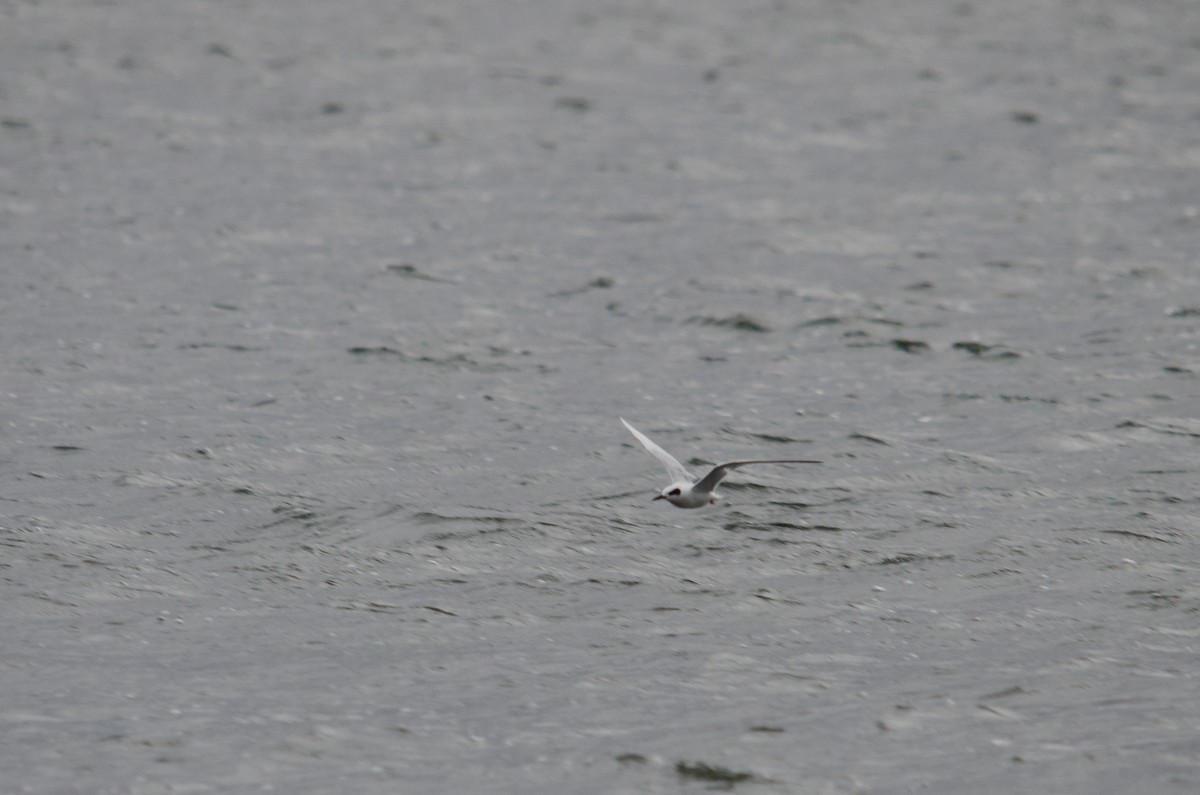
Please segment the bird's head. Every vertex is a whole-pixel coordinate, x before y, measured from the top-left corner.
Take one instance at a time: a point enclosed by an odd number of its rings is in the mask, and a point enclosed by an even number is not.
[[[673,502],[682,495],[682,487],[675,485],[666,487],[658,496],[654,497],[652,501],[662,500],[664,499]]]

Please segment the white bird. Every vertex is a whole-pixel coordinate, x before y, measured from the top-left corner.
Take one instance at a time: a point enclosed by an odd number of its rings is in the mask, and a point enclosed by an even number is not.
[[[818,464],[823,462],[814,460],[738,460],[719,464],[697,481],[679,461],[622,418],[622,423],[649,453],[655,456],[665,467],[672,482],[653,500],[665,499],[678,508],[696,508],[715,503],[721,498],[715,492],[716,485],[727,475],[729,470],[752,464],[776,464],[797,463]]]

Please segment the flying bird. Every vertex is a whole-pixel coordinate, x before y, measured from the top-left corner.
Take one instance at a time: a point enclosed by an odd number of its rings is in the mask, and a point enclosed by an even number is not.
[[[815,460],[737,460],[719,464],[697,481],[680,462],[622,418],[621,422],[645,448],[664,465],[671,481],[653,500],[663,499],[680,508],[697,508],[715,503],[721,498],[715,491],[716,486],[731,470],[750,464],[818,464],[823,462]]]

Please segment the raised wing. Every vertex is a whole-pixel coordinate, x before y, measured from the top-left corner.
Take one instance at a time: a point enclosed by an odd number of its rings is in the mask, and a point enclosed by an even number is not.
[[[619,418],[623,425],[627,428],[646,450],[656,457],[665,467],[672,483],[683,481],[692,483],[693,477],[682,464],[658,445],[623,419]]]
[[[716,466],[702,479],[694,485],[693,492],[706,493],[713,491],[721,480],[727,475],[729,470],[752,464],[819,464],[823,462],[816,460],[742,460],[723,463]]]

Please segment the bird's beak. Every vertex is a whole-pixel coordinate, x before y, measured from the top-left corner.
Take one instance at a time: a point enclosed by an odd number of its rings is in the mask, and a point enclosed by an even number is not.
[[[658,500],[665,499],[664,495],[660,494],[651,499],[653,500],[651,501],[656,501]]]

